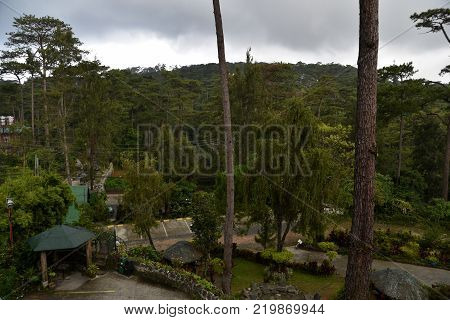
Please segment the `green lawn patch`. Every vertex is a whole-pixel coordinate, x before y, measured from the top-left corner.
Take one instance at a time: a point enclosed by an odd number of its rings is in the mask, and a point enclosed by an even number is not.
[[[344,284],[344,278],[337,276],[316,276],[300,271],[295,270],[290,281],[291,284],[297,287],[306,293],[313,294],[317,292],[321,295],[322,299],[333,299]],[[250,287],[253,282],[262,282],[263,280],[264,270],[265,266],[257,263],[240,258],[235,258],[234,261],[232,288],[232,294],[239,294],[244,289]]]

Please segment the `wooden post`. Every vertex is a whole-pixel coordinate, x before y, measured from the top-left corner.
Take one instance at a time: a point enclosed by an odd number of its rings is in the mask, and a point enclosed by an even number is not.
[[[92,265],[92,240],[89,240],[86,244],[86,258],[87,268],[91,263]]]
[[[42,251],[40,257],[41,266],[42,280],[42,284],[44,288],[48,286],[48,279],[47,260],[47,256],[45,251]]]

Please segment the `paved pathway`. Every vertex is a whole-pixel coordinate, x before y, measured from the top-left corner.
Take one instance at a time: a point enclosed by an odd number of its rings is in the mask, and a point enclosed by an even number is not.
[[[71,290],[61,290],[50,292],[33,294],[25,299],[32,299],[65,300],[186,300],[191,298],[183,293],[175,290],[146,282],[141,281],[134,276],[130,277],[126,277],[114,272],[108,272],[106,274],[85,282],[77,288],[71,288]]]
[[[374,270],[386,269],[386,268],[406,270],[420,281],[430,286],[433,284],[440,283],[450,284],[450,271],[445,270],[401,263],[381,260],[374,260],[372,266]],[[305,250],[297,249],[293,247],[286,248],[294,254],[294,259],[299,262],[316,261],[320,262],[326,259],[326,254],[321,252],[314,252]],[[347,265],[347,256],[339,254],[333,262],[339,275],[345,276]]]

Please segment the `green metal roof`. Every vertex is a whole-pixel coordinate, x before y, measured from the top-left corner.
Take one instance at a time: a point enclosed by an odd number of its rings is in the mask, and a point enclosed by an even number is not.
[[[75,203],[80,205],[88,202],[88,187],[86,186],[70,186],[71,190],[76,199],[74,203],[69,206],[68,211],[64,220],[65,225],[66,224],[72,224],[78,222],[80,217],[80,213],[78,209],[76,207]]]
[[[95,238],[95,234],[85,228],[68,226],[66,225],[58,225],[47,230],[29,239],[28,242],[33,251],[49,251],[56,250],[73,249],[78,247],[82,245],[91,239]]]

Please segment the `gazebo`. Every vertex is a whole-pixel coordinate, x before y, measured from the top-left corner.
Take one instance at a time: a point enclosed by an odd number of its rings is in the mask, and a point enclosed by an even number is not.
[[[63,225],[57,225],[29,239],[28,242],[33,251],[37,252],[41,252],[40,260],[41,264],[42,280],[44,287],[48,284],[47,256],[47,252],[50,251],[74,249],[78,248],[84,245],[86,246],[86,261],[87,265],[92,264],[92,241],[96,236],[95,234],[85,228]]]

